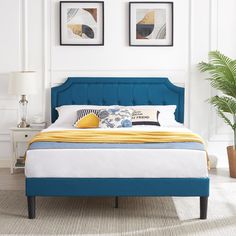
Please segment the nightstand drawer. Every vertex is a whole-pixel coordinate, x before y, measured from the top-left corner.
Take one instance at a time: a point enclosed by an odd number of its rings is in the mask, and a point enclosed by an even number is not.
[[[31,140],[38,132],[34,132],[30,131],[31,132],[26,131],[22,132],[22,131],[18,132],[14,132],[13,137],[15,142],[27,142]]]

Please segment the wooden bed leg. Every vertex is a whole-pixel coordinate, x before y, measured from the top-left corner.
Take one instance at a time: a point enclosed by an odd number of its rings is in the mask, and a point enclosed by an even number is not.
[[[36,197],[34,196],[29,196],[27,197],[28,207],[28,218],[31,219],[35,219],[36,205]]]
[[[208,197],[200,197],[200,219],[207,219],[207,215],[208,201]]]
[[[116,195],[115,200],[115,208],[118,208],[118,197]]]

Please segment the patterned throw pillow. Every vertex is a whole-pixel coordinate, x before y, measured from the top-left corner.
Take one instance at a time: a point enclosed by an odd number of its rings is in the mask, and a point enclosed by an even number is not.
[[[132,120],[132,125],[153,125],[160,126],[160,124],[158,120],[159,113],[160,113],[157,109],[153,108],[135,108],[133,109]]]
[[[100,110],[94,109],[81,109],[77,111],[77,118],[78,118],[74,125],[74,127],[79,128],[98,128],[99,126],[99,115]]]
[[[117,128],[128,127],[132,127],[132,115],[133,111],[132,109],[120,108],[108,108],[110,109],[106,109],[100,110],[99,114],[100,122],[99,127],[104,128]]]

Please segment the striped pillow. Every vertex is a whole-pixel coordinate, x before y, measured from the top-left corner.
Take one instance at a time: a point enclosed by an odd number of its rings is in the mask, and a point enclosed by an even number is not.
[[[99,126],[99,114],[100,110],[94,109],[81,109],[77,111],[77,120],[74,125],[74,127],[79,128],[98,128]]]

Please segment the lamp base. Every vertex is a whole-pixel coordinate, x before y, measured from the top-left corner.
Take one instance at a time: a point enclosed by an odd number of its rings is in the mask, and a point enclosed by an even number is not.
[[[19,101],[20,111],[20,116],[21,120],[19,124],[16,126],[19,128],[26,128],[30,126],[26,121],[27,113],[27,108],[28,102],[26,98],[26,95],[21,95],[21,100]]]
[[[26,121],[22,121],[16,126],[19,128],[27,128],[31,126],[26,122]]]

